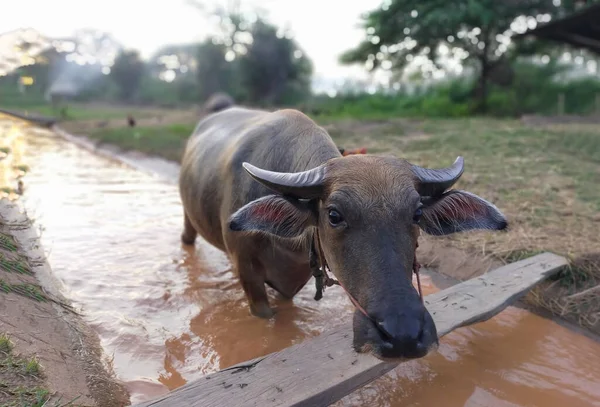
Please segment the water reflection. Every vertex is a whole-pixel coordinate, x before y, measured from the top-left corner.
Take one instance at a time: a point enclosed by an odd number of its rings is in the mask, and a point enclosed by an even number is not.
[[[351,305],[339,288],[330,288],[321,302],[315,302],[312,281],[291,303],[269,293],[279,310],[275,320],[266,321],[250,316],[242,290],[223,253],[199,240],[195,249],[180,246],[181,207],[176,187],[159,179],[94,155],[53,137],[46,131],[26,127],[0,118],[0,137],[20,146],[22,157],[18,160],[32,167],[25,177],[26,192],[22,199],[44,229],[42,238],[55,274],[63,284],[65,293],[84,311],[87,320],[99,334],[106,354],[114,360],[115,371],[131,390],[133,403],[156,396],[207,373],[290,346],[350,318]],[[442,339],[439,353],[425,359],[404,364],[389,374],[347,397],[335,405],[412,406],[600,406],[600,354],[598,345],[551,322],[511,307],[492,321],[456,331]],[[423,278],[425,292],[437,290],[429,279]]]
[[[11,121],[3,121],[0,115],[0,133],[2,136],[0,139],[0,198],[17,199],[24,191],[24,187],[23,178],[26,173],[28,167],[23,160],[25,146],[22,129],[30,127],[27,123],[19,120]]]
[[[576,335],[562,327],[522,310],[511,307],[492,320],[474,327],[457,330],[443,339],[438,354],[421,361],[415,361],[402,365],[389,375],[375,382],[343,400],[336,405],[355,405],[359,402],[367,405],[390,406],[524,406],[600,406],[600,389],[597,385],[600,374],[598,344],[584,337]]]

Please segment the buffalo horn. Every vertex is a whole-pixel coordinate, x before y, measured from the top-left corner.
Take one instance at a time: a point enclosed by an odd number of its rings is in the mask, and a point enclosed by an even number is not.
[[[320,197],[322,193],[325,170],[324,165],[302,172],[292,173],[284,173],[265,170],[254,166],[244,161],[242,165],[252,178],[269,188],[284,195],[291,195],[298,198],[311,199]]]
[[[432,197],[440,195],[458,181],[464,170],[464,159],[460,155],[455,161],[452,166],[441,169],[431,169],[425,168],[412,164],[412,170],[416,177],[418,182],[417,186],[417,190],[421,196],[428,196]]]

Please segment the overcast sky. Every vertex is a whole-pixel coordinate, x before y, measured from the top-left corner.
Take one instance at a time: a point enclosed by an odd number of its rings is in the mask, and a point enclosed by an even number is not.
[[[79,28],[94,28],[110,32],[114,37],[128,47],[136,47],[146,57],[163,44],[189,42],[201,39],[208,33],[203,15],[184,0],[39,0],[11,1],[2,1],[2,23],[1,28],[3,32],[19,28],[31,27],[48,36],[67,36]],[[381,5],[381,0],[241,0],[245,6],[257,5],[267,10],[270,21],[279,26],[289,26],[301,46],[312,59],[317,76],[334,77],[359,75],[362,71],[359,67],[351,68],[338,66],[337,60],[340,53],[356,45],[363,37],[363,32],[357,28],[360,14]],[[226,4],[227,0],[222,0],[220,4]]]

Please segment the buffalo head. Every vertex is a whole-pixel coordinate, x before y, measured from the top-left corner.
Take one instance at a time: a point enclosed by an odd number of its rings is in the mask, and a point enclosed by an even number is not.
[[[353,155],[342,158],[334,158],[318,167],[297,173],[279,173],[258,168],[248,163],[242,165],[254,179],[277,193],[249,202],[231,216],[230,225],[231,230],[261,232],[284,238],[297,238],[313,227],[318,229],[324,255],[331,270],[341,284],[369,315],[370,319],[357,311],[354,315],[354,346],[358,352],[369,352],[384,360],[422,357],[438,344],[437,330],[431,316],[421,301],[412,283],[412,266],[418,237],[420,230],[432,235],[444,235],[476,229],[501,230],[507,228],[507,220],[493,204],[472,193],[459,190],[447,190],[462,176],[464,165],[460,156],[451,167],[440,169],[426,169],[397,158],[362,155]]]

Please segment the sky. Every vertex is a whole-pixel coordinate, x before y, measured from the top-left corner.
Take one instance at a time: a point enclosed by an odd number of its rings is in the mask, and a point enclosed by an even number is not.
[[[25,1],[6,1],[2,5],[2,32],[20,28],[34,28],[44,35],[54,37],[69,36],[78,28],[93,28],[109,32],[125,46],[137,48],[145,58],[162,45],[173,43],[184,43],[200,40],[209,33],[204,15],[185,0],[29,0]],[[277,26],[290,28],[300,45],[313,61],[315,69],[315,76],[324,78],[355,77],[364,77],[364,70],[360,67],[341,67],[337,61],[342,52],[357,45],[364,36],[364,32],[358,28],[361,14],[379,6],[382,0],[240,0],[243,7],[257,6],[266,10],[268,19]],[[221,0],[219,4],[227,4],[228,0]]]

